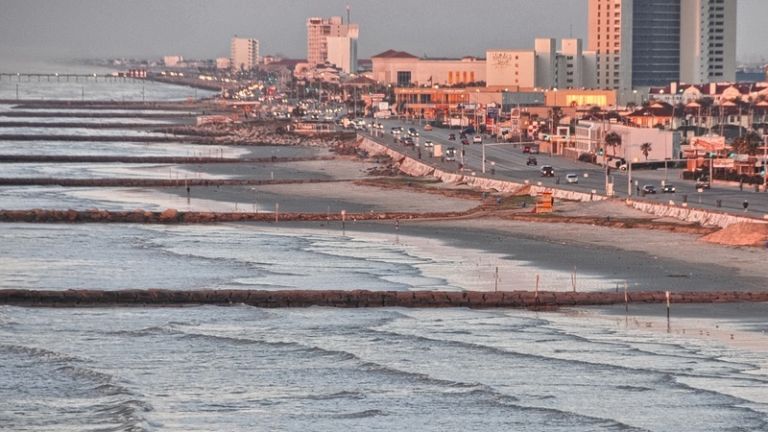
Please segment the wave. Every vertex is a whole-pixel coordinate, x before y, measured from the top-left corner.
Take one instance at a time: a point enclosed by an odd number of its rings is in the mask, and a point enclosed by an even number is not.
[[[373,417],[385,416],[388,414],[383,411],[376,409],[370,409],[372,410],[367,410],[356,412],[340,414],[329,416],[336,419],[357,419]]]
[[[360,392],[354,391],[341,391],[333,393],[325,394],[318,394],[308,395],[302,398],[304,399],[311,400],[323,400],[346,399],[364,399],[365,395]]]

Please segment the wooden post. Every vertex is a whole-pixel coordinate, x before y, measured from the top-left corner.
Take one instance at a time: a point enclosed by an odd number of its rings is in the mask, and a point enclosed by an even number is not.
[[[277,223],[279,219],[279,203],[275,203],[275,223]]]
[[[625,313],[628,314],[628,286],[626,281],[625,280],[624,287],[624,295],[625,309]]]
[[[345,234],[345,224],[346,214],[346,210],[341,210],[342,229],[343,235]]]
[[[495,287],[494,291],[497,292],[498,292],[499,273],[499,268],[497,265],[495,268]]]
[[[665,293],[666,297],[667,318],[667,329],[669,333],[671,327],[670,324],[670,291],[666,291]]]
[[[536,280],[534,297],[537,302],[538,302],[539,296],[539,275],[537,274],[536,276]]]
[[[572,272],[572,276],[571,280],[572,284],[572,290],[575,294],[576,290],[575,273],[575,268],[574,266],[574,271]]]

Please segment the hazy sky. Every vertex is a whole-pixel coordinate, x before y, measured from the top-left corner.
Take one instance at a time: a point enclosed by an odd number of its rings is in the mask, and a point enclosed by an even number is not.
[[[209,58],[228,55],[229,39],[234,34],[258,38],[262,45],[261,54],[279,53],[295,58],[306,57],[306,17],[344,15],[347,3],[352,6],[352,21],[360,24],[359,57],[364,58],[390,48],[405,50],[417,55],[444,56],[483,55],[488,48],[531,48],[535,36],[586,37],[586,0],[270,0],[0,0],[0,70],[3,56],[27,58],[108,57],[157,57],[166,54],[180,54],[189,58]],[[768,59],[768,24],[768,0],[739,0],[738,58],[746,60]]]

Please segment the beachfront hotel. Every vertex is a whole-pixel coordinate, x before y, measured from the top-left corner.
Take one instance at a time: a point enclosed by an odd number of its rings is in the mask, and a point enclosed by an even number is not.
[[[236,36],[231,39],[230,66],[236,70],[252,70],[259,64],[259,40],[248,38],[240,38]]]
[[[342,63],[336,65],[340,68],[352,70],[356,66],[357,41],[359,33],[359,25],[348,22],[345,24],[343,18],[338,16],[328,18],[312,17],[307,20],[307,63],[312,67],[330,61]],[[333,57],[329,59],[329,50]]]
[[[588,0],[588,50],[596,52],[596,83],[598,87],[615,89],[626,92],[634,88],[664,85],[675,80],[696,84],[714,81],[735,81],[736,21],[736,0]]]

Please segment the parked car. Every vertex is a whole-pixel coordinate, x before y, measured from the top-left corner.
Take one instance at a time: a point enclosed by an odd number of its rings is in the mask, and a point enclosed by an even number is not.
[[[643,185],[642,189],[641,189],[643,193],[648,194],[656,194],[657,192],[655,186],[648,184],[644,185]]]
[[[430,140],[426,140],[424,143],[424,147],[427,148],[433,148],[433,142]]]
[[[448,139],[451,140],[456,140],[456,136],[455,133],[451,133],[450,135],[449,133]]]
[[[526,162],[527,167],[528,166],[532,165],[536,166],[537,164],[537,159],[534,157],[529,157]]]
[[[554,169],[553,167],[549,165],[544,165],[546,166],[542,166],[540,170],[542,178],[543,177],[554,177]]]
[[[670,184],[665,184],[662,188],[662,193],[676,193],[676,188],[674,185]]]
[[[473,143],[476,143],[481,144],[482,142],[482,136],[478,135],[475,135],[473,138]]]
[[[566,175],[566,179],[567,183],[576,184],[578,183],[578,175],[573,173],[570,173]]]

